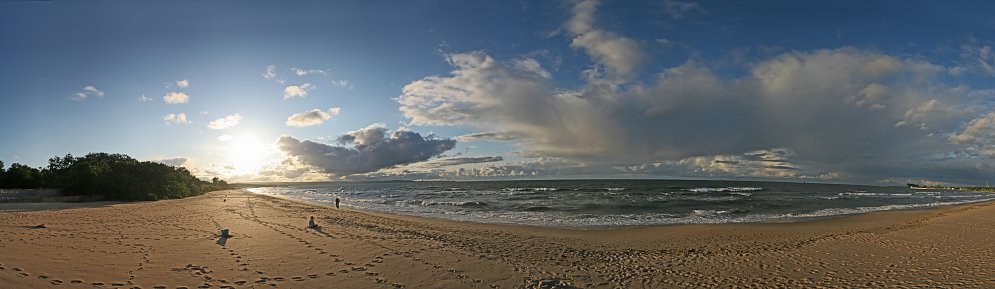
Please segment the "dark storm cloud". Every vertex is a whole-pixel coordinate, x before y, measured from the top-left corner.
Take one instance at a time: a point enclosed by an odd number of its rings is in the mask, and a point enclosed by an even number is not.
[[[302,141],[289,136],[283,136],[278,139],[278,146],[283,152],[292,157],[297,157],[302,163],[319,169],[332,175],[341,176],[371,172],[399,165],[423,161],[452,149],[457,141],[449,139],[439,139],[432,136],[424,137],[418,133],[406,130],[397,130],[390,132],[383,125],[372,125],[365,128],[350,132],[338,138],[339,143],[343,146],[336,146],[318,143],[307,140]]]

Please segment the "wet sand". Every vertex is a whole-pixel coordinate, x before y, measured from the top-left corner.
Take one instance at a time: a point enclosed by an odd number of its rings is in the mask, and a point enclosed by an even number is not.
[[[322,207],[240,191],[220,191],[188,199],[28,211],[0,211],[0,288],[467,288],[667,288],[744,286],[749,287],[931,287],[980,288],[995,287],[995,203],[990,202],[917,211],[882,212],[801,223],[656,226],[613,230],[576,230],[455,222]],[[322,230],[306,229],[307,217],[314,215]],[[218,236],[220,228],[229,228],[234,237],[225,239]],[[31,228],[42,223],[47,228]]]

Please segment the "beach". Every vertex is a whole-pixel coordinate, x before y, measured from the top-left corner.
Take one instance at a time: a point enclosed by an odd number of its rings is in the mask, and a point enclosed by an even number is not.
[[[926,287],[979,288],[995,286],[995,203],[987,202],[920,210],[877,212],[798,223],[679,225],[587,230],[459,222],[319,206],[237,190],[214,192],[184,199],[133,203],[108,203],[72,208],[32,207],[0,210],[0,288],[489,288],[675,288],[698,287]],[[317,230],[305,228],[311,215],[321,227]],[[222,228],[230,229],[230,239],[219,236]]]

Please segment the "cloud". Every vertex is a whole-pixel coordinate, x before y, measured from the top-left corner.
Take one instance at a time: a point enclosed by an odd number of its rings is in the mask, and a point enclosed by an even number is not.
[[[153,98],[148,97],[144,94],[143,94],[138,98],[140,101],[141,102],[148,102],[154,100]]]
[[[315,85],[309,83],[305,83],[301,85],[292,85],[286,86],[283,92],[283,99],[287,99],[295,97],[306,97],[308,94],[308,92],[317,88]]]
[[[74,101],[82,101],[86,99],[91,96],[103,97],[105,93],[102,91],[91,85],[87,85],[83,87],[82,91],[77,92],[70,96],[70,99]]]
[[[262,75],[265,79],[270,80],[274,79],[277,77],[276,72],[276,68],[274,65],[270,65],[265,68],[265,69],[264,73]]]
[[[234,114],[232,115],[228,115],[222,118],[217,119],[212,121],[208,123],[207,128],[215,130],[226,129],[237,125],[242,117],[238,114]]]
[[[153,161],[171,166],[177,167],[188,166],[192,165],[193,161],[191,159],[184,157],[171,157],[167,158],[160,158]]]
[[[903,58],[852,48],[789,52],[752,62],[744,75],[735,78],[721,77],[704,64],[693,61],[665,69],[645,82],[624,82],[620,85],[606,85],[602,78],[592,77],[580,88],[565,88],[536,73],[535,68],[496,60],[481,51],[446,55],[454,70],[447,76],[431,76],[406,84],[397,100],[410,125],[466,125],[491,132],[465,135],[460,140],[509,140],[526,149],[525,154],[579,160],[589,164],[628,164],[656,160],[663,162],[705,156],[739,155],[756,150],[782,149],[793,152],[796,164],[766,167],[765,174],[742,174],[776,176],[794,173],[814,178],[822,174],[871,177],[887,174],[923,174],[907,169],[911,161],[925,163],[970,144],[964,140],[954,144],[943,136],[962,131],[968,122],[991,111],[983,92],[960,86],[949,87],[940,80],[947,68],[915,58]],[[944,162],[961,168],[971,160]],[[969,139],[970,131],[954,139]],[[806,170],[787,170],[787,166]],[[985,150],[975,144],[975,151]]]
[[[399,129],[391,132],[381,124],[374,124],[338,137],[338,142],[343,146],[336,146],[318,143],[306,140],[302,141],[289,136],[280,137],[277,142],[280,149],[290,157],[296,158],[304,164],[317,168],[326,173],[337,176],[344,176],[375,171],[399,165],[423,161],[452,149],[457,141],[449,139],[440,139],[431,135],[423,137],[421,134],[403,129]]]
[[[186,114],[184,113],[179,113],[175,114],[173,113],[169,113],[164,116],[163,119],[167,125],[172,123],[187,124],[192,123],[191,121],[187,120]]]
[[[328,70],[312,69],[291,68],[292,71],[298,76],[305,76],[311,74],[318,74],[324,76],[328,76]]]
[[[666,0],[663,2],[664,6],[665,12],[672,17],[676,19],[681,19],[687,14],[691,12],[705,12],[698,3],[694,1],[689,1],[687,2],[675,0]]]
[[[485,156],[483,157],[465,157],[442,159],[433,161],[426,164],[425,166],[432,167],[454,166],[456,165],[471,164],[503,161],[503,157],[499,156]]]
[[[180,88],[184,88],[188,87],[189,83],[190,82],[186,79],[182,80],[176,81],[176,85]]]
[[[995,158],[995,112],[989,112],[989,113],[971,120],[967,124],[961,132],[950,135],[948,139],[951,143],[966,145],[965,151],[973,155],[982,155],[991,158]]]
[[[332,107],[326,112],[319,109],[314,109],[310,111],[301,113],[296,113],[289,117],[286,122],[287,126],[303,127],[317,125],[323,123],[323,122],[332,118],[340,113],[340,108],[336,107]]]
[[[168,104],[179,104],[186,103],[189,101],[189,97],[186,93],[182,92],[170,92],[163,96],[163,101]]]
[[[474,133],[457,136],[455,139],[462,142],[479,141],[508,141],[517,140],[523,136],[513,133],[505,132],[482,132],[480,133]]]
[[[334,80],[330,80],[330,84],[331,83],[336,86],[344,88],[349,87],[351,88],[349,81],[345,80],[336,80],[332,79]]]
[[[572,37],[571,46],[584,49],[596,62],[607,67],[612,71],[624,75],[631,73],[648,57],[635,40],[602,29],[595,26],[595,15],[599,1],[593,0],[577,1],[572,8],[572,17],[565,26]]]

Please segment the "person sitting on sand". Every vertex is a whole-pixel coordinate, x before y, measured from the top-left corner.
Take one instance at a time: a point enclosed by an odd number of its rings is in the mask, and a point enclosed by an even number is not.
[[[315,220],[313,216],[311,216],[309,222],[308,228],[316,229],[321,227],[315,223]]]

